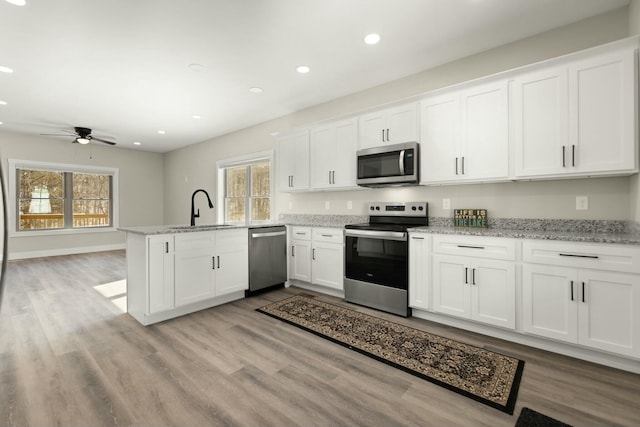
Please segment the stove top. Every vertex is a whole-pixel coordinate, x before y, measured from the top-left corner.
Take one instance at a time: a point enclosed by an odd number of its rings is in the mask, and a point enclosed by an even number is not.
[[[428,204],[425,202],[409,202],[403,203],[377,202],[375,203],[370,203],[368,208],[369,214],[369,223],[355,224],[350,224],[345,226],[346,229],[350,229],[406,232],[408,228],[426,226],[428,225]]]

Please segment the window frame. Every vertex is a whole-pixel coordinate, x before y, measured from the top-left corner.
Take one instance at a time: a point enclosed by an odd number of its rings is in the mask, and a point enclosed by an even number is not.
[[[247,186],[248,194],[245,198],[245,222],[229,222],[233,224],[241,225],[266,224],[273,222],[275,207],[274,152],[273,150],[268,150],[251,154],[220,160],[216,162],[217,179],[217,217],[219,222],[226,222],[225,208],[226,196],[226,169],[232,167],[247,167],[252,164],[264,162],[269,162],[269,185],[270,219],[262,221],[252,221],[251,218],[251,174],[248,172],[247,181]]]
[[[61,235],[87,233],[116,232],[119,226],[119,169],[115,168],[45,162],[14,159],[8,159],[9,167],[8,173],[9,183],[8,187],[9,193],[9,237],[28,237],[50,235]],[[19,198],[17,171],[21,169],[26,169],[70,173],[110,175],[111,179],[111,224],[107,227],[85,227],[30,230],[17,230],[17,219],[19,215]],[[67,198],[65,189],[64,203],[74,203],[73,190]],[[68,219],[73,217],[73,209],[69,215],[65,215],[64,219],[66,228]],[[72,188],[72,184],[65,181],[64,185]]]

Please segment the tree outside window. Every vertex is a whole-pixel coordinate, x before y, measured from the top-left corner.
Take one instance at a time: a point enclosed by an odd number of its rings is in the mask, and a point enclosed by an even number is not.
[[[271,217],[271,190],[270,161],[259,161],[244,165],[227,167],[224,172],[225,184],[225,222],[232,223],[247,223],[247,217],[253,222],[268,221]]]

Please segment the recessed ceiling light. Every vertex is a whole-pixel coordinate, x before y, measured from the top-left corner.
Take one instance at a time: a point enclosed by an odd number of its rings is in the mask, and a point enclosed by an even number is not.
[[[157,133],[160,134],[164,135],[166,132],[163,130],[158,130]]]
[[[5,0],[9,3],[19,6],[24,6],[26,4],[26,0]]]
[[[263,93],[263,89],[259,87],[251,87],[249,90],[249,92],[256,94],[258,94]]]
[[[367,44],[372,45],[377,44],[380,40],[381,39],[379,34],[375,33],[371,33],[373,34],[369,34],[364,38],[364,42]]]
[[[9,68],[10,67],[2,66],[0,64],[0,72],[7,73],[13,73],[13,69]]]
[[[134,141],[136,142],[133,142],[133,145],[140,146],[141,144],[142,143],[138,141]]]
[[[310,68],[308,66],[304,65],[301,65],[296,68],[296,69],[298,73],[305,74],[310,72]]]
[[[204,71],[205,67],[203,64],[195,63],[193,63],[188,65],[188,67],[192,70],[197,72],[201,72]]]
[[[0,125],[3,125],[3,122],[0,121]]]
[[[201,116],[199,115],[192,115],[192,118],[195,119],[201,119]]]
[[[280,134],[280,132],[278,131],[274,131],[276,132],[272,132],[268,135],[272,136],[276,136]]]
[[[7,102],[5,101],[0,100],[0,105],[7,105]]]

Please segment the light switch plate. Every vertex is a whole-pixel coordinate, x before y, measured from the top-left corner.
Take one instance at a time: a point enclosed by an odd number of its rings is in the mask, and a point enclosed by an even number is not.
[[[442,208],[446,210],[449,210],[450,208],[450,199],[448,198],[444,198],[446,199],[442,199],[443,205],[442,203]]]
[[[588,210],[589,206],[588,205],[588,196],[577,196],[576,199],[576,210]]]
[[[329,201],[325,201],[325,209],[328,210],[330,209],[330,203]]]
[[[351,200],[347,201],[347,208],[348,210],[352,210],[353,208],[353,204]]]

